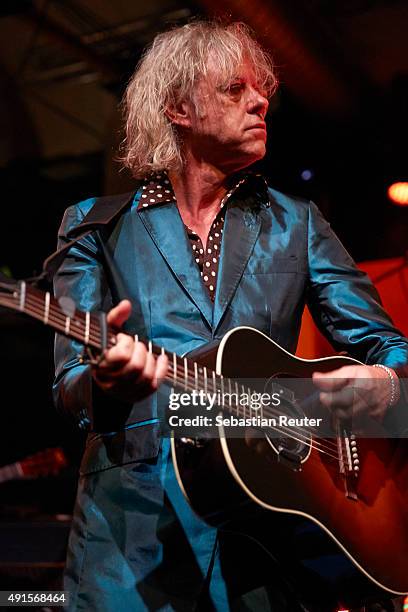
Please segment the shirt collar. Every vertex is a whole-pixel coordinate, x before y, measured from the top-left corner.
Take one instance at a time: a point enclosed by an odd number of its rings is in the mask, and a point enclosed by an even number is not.
[[[163,203],[176,202],[176,199],[173,188],[166,172],[159,172],[157,173],[151,174],[145,178],[141,186],[141,194],[138,206],[138,210],[151,207]]]
[[[166,172],[163,171],[151,174],[145,178],[141,186],[141,194],[137,210],[148,208],[165,203],[176,203],[176,197],[173,188]],[[255,178],[265,180],[262,176],[251,172],[235,174],[230,180],[231,187],[221,201],[219,209],[223,208],[240,186],[247,183]]]

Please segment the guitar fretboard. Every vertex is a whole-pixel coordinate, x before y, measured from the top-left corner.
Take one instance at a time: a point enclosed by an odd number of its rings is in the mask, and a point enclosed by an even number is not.
[[[117,331],[108,325],[104,326],[98,313],[85,312],[77,310],[72,300],[64,297],[57,300],[48,292],[43,292],[36,288],[27,285],[23,280],[13,295],[14,303],[14,308],[31,316],[56,330],[67,337],[76,340],[86,347],[89,347],[99,355],[106,348],[115,346]],[[167,354],[169,365],[166,377],[166,382],[179,391],[204,393],[206,398],[209,394],[217,398],[216,405],[226,411],[236,415],[245,417],[249,412],[248,406],[239,404],[236,398],[242,394],[251,395],[254,391],[235,380],[228,378],[185,357],[180,357],[173,352],[169,352],[135,335],[134,339],[144,344],[149,352],[155,355]],[[262,417],[262,407],[258,413]]]

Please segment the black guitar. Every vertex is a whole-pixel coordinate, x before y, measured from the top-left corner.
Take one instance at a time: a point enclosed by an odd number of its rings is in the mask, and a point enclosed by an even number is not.
[[[320,536],[327,535],[338,553],[349,561],[355,571],[352,580],[348,569],[343,583],[340,575],[335,586],[345,594],[343,601],[361,601],[377,593],[402,594],[408,593],[408,458],[407,445],[402,441],[383,438],[355,438],[341,432],[335,438],[320,438],[309,428],[283,425],[276,440],[267,428],[254,442],[251,436],[229,437],[228,428],[220,425],[216,439],[203,440],[192,437],[172,438],[172,450],[174,463],[180,486],[195,511],[211,524],[218,525],[239,522],[241,529],[262,540],[262,530],[254,534],[254,513],[260,513],[256,520],[265,530],[265,522],[278,513],[308,521],[319,527]],[[169,367],[166,379],[172,388],[182,391],[208,391],[221,394],[241,379],[272,378],[285,376],[307,378],[315,371],[329,371],[356,361],[346,357],[336,357],[313,360],[300,359],[287,352],[262,333],[247,327],[238,327],[227,333],[218,345],[212,344],[184,358],[168,353]],[[0,283],[0,304],[38,319],[58,332],[79,341],[95,353],[115,344],[115,330],[104,330],[99,315],[77,311],[67,298],[57,301],[51,296],[25,284],[8,281]],[[242,407],[230,401],[218,407],[223,414],[242,416]],[[148,350],[157,355],[165,351],[147,342]]]

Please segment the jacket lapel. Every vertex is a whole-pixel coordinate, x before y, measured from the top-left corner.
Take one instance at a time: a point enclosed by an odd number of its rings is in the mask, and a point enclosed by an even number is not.
[[[173,202],[145,208],[139,211],[140,218],[155,244],[183,288],[200,311],[210,327],[212,326],[213,306],[208,291],[201,278],[199,269],[194,259],[193,252],[177,207]]]
[[[227,210],[223,234],[221,253],[214,307],[213,324],[213,334],[215,333],[227,308],[233,297],[253,249],[261,228],[261,221],[259,215],[249,207],[233,206]]]

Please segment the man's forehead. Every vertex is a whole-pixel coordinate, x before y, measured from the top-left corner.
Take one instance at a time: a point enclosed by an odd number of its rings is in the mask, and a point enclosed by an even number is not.
[[[256,80],[256,73],[254,64],[249,59],[244,58],[239,61],[230,61],[228,66],[227,62],[221,64],[221,63],[216,56],[210,54],[207,63],[207,74],[201,78],[212,85],[218,86],[233,78],[246,78],[252,80]]]

